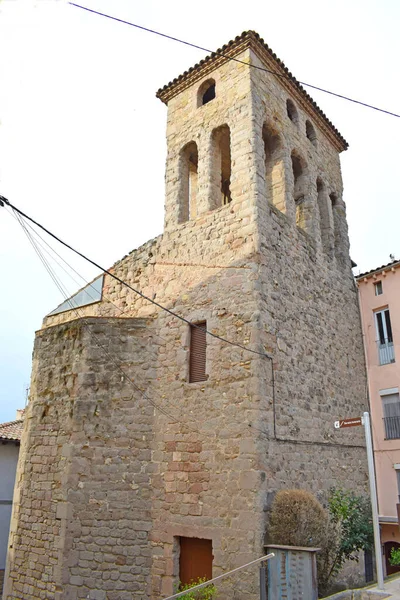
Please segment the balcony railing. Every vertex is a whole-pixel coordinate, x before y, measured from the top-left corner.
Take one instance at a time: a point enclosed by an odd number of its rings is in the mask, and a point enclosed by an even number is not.
[[[383,418],[385,430],[385,439],[400,439],[400,416],[393,416],[391,417],[385,417]]]
[[[377,343],[379,359],[379,364],[382,365],[393,363],[395,362],[394,347],[393,342],[386,340],[382,344],[379,339],[376,343]]]

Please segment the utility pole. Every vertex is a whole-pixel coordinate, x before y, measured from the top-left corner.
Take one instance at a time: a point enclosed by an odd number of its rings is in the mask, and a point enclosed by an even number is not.
[[[367,455],[370,490],[370,496],[372,512],[373,523],[375,558],[378,587],[379,590],[384,590],[383,568],[379,524],[378,509],[375,473],[372,440],[370,422],[370,416],[368,412],[364,412],[362,417],[343,419],[335,422],[333,426],[337,429],[364,425],[365,434]]]
[[[384,590],[383,568],[379,526],[378,509],[375,473],[373,452],[371,431],[370,422],[370,416],[368,412],[363,412],[363,422],[365,433],[369,475],[370,491],[371,502],[373,521],[375,556],[377,576],[378,586],[378,590]]]

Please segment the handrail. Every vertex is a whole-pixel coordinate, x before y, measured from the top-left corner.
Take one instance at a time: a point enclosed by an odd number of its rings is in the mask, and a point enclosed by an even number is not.
[[[175,594],[164,599],[165,600],[172,600],[180,597],[192,592],[200,589],[214,583],[214,582],[219,580],[245,568],[258,563],[269,560],[275,556],[274,552],[264,556],[232,570],[216,577],[205,582],[192,587],[184,591]]]

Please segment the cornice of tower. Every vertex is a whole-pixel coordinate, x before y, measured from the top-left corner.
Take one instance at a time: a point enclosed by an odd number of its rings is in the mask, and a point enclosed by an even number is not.
[[[333,145],[338,152],[348,149],[348,144],[341,134],[289,70],[264,41],[256,31],[246,31],[209,55],[179,76],[157,91],[156,97],[166,104],[172,98],[209,74],[245,50],[249,48],[255,53],[264,66],[278,78],[282,85],[308,114],[313,117],[316,123],[330,140]]]

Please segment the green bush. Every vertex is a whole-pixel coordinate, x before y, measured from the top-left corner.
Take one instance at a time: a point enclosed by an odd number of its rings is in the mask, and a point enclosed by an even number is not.
[[[321,549],[317,554],[318,583],[319,593],[326,593],[329,589],[331,582],[337,575],[347,560],[358,560],[358,554],[360,550],[371,549],[373,542],[372,515],[369,501],[366,497],[357,495],[351,491],[344,491],[340,489],[331,489],[328,501],[328,510],[325,509],[311,493],[303,490],[281,490],[276,496],[272,506],[269,527],[269,541],[276,544],[311,547],[317,547]]]
[[[391,553],[389,559],[390,564],[393,566],[395,566],[400,565],[400,549],[392,548]]]
[[[211,600],[216,597],[217,593],[216,587],[212,584],[198,590],[191,592],[190,589],[207,581],[207,578],[198,578],[197,580],[193,580],[188,584],[179,584],[177,592],[185,591],[188,590],[188,593],[180,597],[183,600]]]
[[[273,543],[296,546],[319,547],[325,542],[326,536],[326,529],[329,523],[329,515],[315,497],[309,492],[304,490],[292,489],[278,492],[273,502],[269,525],[269,535],[271,543]]]

